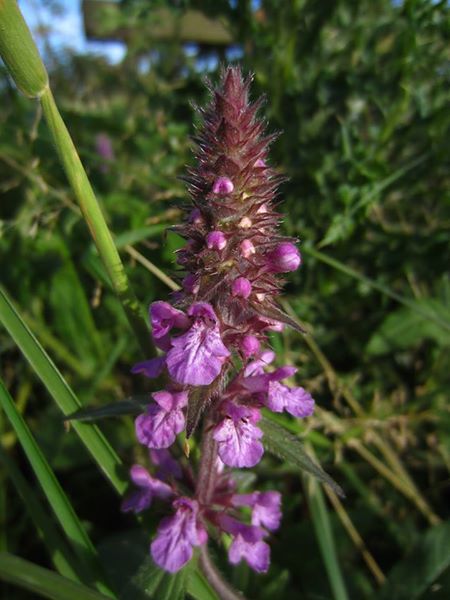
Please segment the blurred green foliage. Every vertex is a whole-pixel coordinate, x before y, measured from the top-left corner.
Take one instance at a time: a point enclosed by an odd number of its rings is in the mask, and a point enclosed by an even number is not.
[[[273,163],[290,178],[281,191],[286,233],[301,238],[305,265],[289,279],[285,300],[312,333],[308,341],[290,332],[272,337],[278,352],[299,366],[299,382],[313,392],[320,408],[307,427],[284,420],[294,433],[304,433],[327,468],[348,493],[343,508],[386,578],[394,568],[387,598],[449,598],[448,562],[431,567],[408,596],[395,588],[396,578],[421,566],[420,551],[405,560],[408,548],[424,539],[430,549],[435,538],[450,557],[436,518],[449,519],[450,416],[448,411],[450,323],[449,171],[448,167],[450,10],[447,1],[332,0],[264,0],[255,7],[250,1],[182,2],[175,11],[198,6],[211,15],[227,15],[244,70],[255,72],[254,97],[263,92],[268,98],[263,111],[271,129],[283,132],[273,147]],[[149,2],[126,1],[118,25],[133,23],[137,29],[122,63],[113,66],[98,57],[56,53],[48,45],[45,59],[58,103],[114,233],[136,293],[143,304],[168,296],[168,288],[130,255],[129,245],[171,277],[177,272],[173,254],[182,241],[164,229],[178,222],[187,195],[178,179],[190,161],[190,137],[196,117],[191,103],[203,103],[207,96],[201,80],[206,69],[214,81],[219,64],[234,52],[202,47],[187,52],[176,40],[163,43],[138,33],[153,18]],[[0,230],[1,280],[31,327],[85,405],[99,405],[147,390],[143,382],[129,375],[130,365],[140,359],[139,350],[108,281],[64,177],[38,106],[17,93],[3,70],[0,82]],[[133,522],[119,514],[119,504],[75,439],[65,433],[58,412],[3,328],[0,332],[2,376],[94,540],[108,547],[107,537],[125,537]],[[284,525],[272,543],[273,565],[268,575],[257,577],[241,566],[231,576],[250,598],[337,598],[326,576],[312,521],[317,513],[294,467],[266,458],[259,470],[262,488],[278,488],[284,496]],[[331,504],[328,513],[349,598],[377,598],[379,583]],[[12,486],[3,484],[0,503],[5,532],[0,535],[0,547],[42,564],[42,546]],[[102,427],[125,462],[137,458],[131,419],[102,422]],[[27,473],[27,467],[13,434],[0,414],[2,443]],[[314,248],[367,277],[363,282],[323,262]],[[95,148],[99,133],[110,137],[114,156],[104,160]],[[368,457],[366,450],[387,465],[400,483],[396,486]],[[373,287],[372,282],[414,302],[407,307]],[[408,477],[413,494],[403,493]],[[223,558],[220,567],[232,574]]]

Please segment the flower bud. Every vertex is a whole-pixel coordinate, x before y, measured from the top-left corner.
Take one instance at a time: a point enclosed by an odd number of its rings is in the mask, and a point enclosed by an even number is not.
[[[252,335],[245,335],[241,342],[241,350],[243,354],[246,358],[256,355],[259,351],[260,347],[260,343],[256,336]]]
[[[242,218],[239,223],[238,226],[244,229],[248,229],[252,227],[252,222],[250,218],[246,216]]]
[[[246,299],[250,296],[252,290],[252,286],[250,282],[247,278],[243,277],[239,277],[233,281],[232,286],[232,292],[233,296],[237,296]]]
[[[214,182],[212,190],[214,194],[222,195],[222,196],[226,195],[230,193],[234,190],[234,186],[232,182],[229,178],[225,177],[219,177]]]
[[[268,255],[268,267],[274,272],[289,272],[294,271],[301,265],[301,255],[295,245],[289,242],[284,242],[280,244],[272,251]]]
[[[198,277],[192,274],[188,274],[182,281],[182,286],[184,290],[188,293],[196,294],[199,290],[200,286]]]
[[[226,238],[223,232],[219,231],[213,231],[208,233],[206,237],[206,244],[208,249],[217,250],[221,250],[226,247],[227,242]]]
[[[244,258],[248,258],[252,255],[255,254],[256,250],[255,247],[251,241],[247,239],[246,239],[241,242],[240,247],[241,254]]]
[[[198,208],[194,208],[190,213],[188,217],[188,222],[192,224],[199,225],[201,225],[204,221],[201,212]]]

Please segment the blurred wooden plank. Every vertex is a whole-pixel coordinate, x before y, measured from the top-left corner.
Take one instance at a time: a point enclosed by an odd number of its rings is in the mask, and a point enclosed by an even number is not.
[[[135,24],[129,27],[117,26],[121,19],[121,3],[105,0],[83,0],[82,7],[85,31],[87,39],[98,41],[128,41],[137,35],[148,34],[152,39],[161,40],[170,40],[177,39],[183,42],[192,42],[204,45],[218,46],[229,45],[234,42],[226,18],[209,18],[199,10],[188,10],[179,15],[165,8],[156,8],[151,11],[152,19],[152,24],[144,23],[140,26]]]

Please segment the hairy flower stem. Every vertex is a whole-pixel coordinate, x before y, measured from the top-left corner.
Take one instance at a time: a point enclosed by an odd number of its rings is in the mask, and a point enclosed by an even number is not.
[[[199,503],[207,505],[210,501],[214,492],[217,473],[217,444],[213,438],[213,430],[212,426],[213,422],[210,414],[209,418],[205,418],[202,443],[200,464],[197,478],[196,495]]]
[[[200,551],[200,564],[203,572],[206,578],[221,600],[246,600],[244,596],[240,592],[233,590],[229,584],[224,580],[211,560],[206,547],[202,547]]]

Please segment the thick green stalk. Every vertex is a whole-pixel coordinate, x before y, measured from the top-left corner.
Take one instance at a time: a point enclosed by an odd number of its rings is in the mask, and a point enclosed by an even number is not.
[[[54,100],[51,90],[47,88],[40,98],[44,114],[59,156],[78,203],[103,263],[107,271],[114,289],[124,308],[129,321],[146,356],[154,355],[147,329],[137,298],[131,288],[121,259],[85,171],[78,155],[75,147]]]

